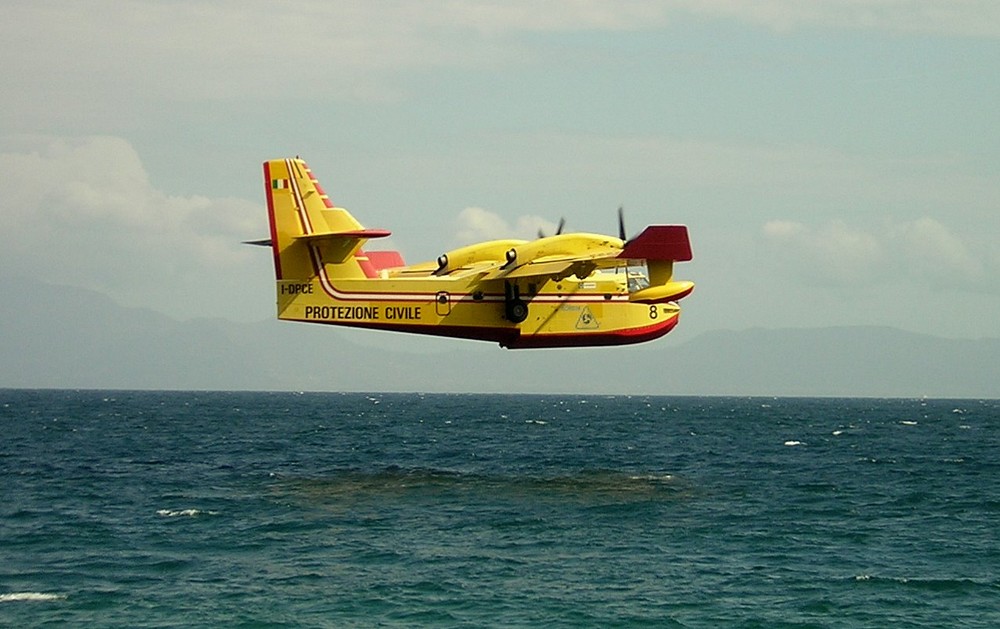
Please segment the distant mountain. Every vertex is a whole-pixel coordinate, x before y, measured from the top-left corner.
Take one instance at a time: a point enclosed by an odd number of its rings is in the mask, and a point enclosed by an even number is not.
[[[706,333],[675,349],[671,356],[684,374],[682,378],[692,392],[761,395],[888,397],[1000,397],[1000,339],[965,340],[947,339],[884,327],[836,327],[832,328],[725,331]]]
[[[176,321],[149,310],[122,307],[94,291],[3,279],[0,289],[0,387],[51,388],[379,391],[811,396],[936,397],[1000,397],[1000,339],[953,340],[877,327],[724,331],[709,332],[678,345],[670,339],[638,346],[595,349],[506,351],[485,343],[425,338],[270,321],[248,324],[217,320]]]

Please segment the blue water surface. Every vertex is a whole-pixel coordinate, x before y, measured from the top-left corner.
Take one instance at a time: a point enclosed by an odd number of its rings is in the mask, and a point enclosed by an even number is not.
[[[0,626],[199,627],[297,627],[1000,627],[1000,402],[989,400],[922,400],[64,391],[0,390]]]

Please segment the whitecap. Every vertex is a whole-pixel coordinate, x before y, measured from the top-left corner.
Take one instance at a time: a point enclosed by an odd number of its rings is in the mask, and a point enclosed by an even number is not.
[[[202,515],[215,515],[218,513],[214,511],[205,511],[197,509],[185,509],[181,510],[161,509],[155,513],[163,517],[196,517]]]
[[[784,442],[785,447],[786,446],[797,446],[804,445],[804,443],[800,441],[794,440],[789,440]]]
[[[906,420],[902,420],[904,421],[900,421],[900,424],[909,426],[913,426],[918,425],[918,422],[914,421]]]
[[[669,474],[650,474],[646,475],[634,475],[627,477],[632,481],[642,481],[665,482],[673,481],[673,475]]]
[[[0,603],[8,602],[27,601],[45,601],[62,600],[66,598],[65,595],[49,593],[31,592],[14,592],[8,593],[0,594]]]
[[[843,430],[836,430],[832,432],[833,437],[834,436],[839,436],[843,434]]]

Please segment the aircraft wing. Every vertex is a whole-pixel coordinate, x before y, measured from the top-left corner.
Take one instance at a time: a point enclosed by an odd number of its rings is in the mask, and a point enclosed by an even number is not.
[[[652,225],[647,227],[637,236],[620,247],[608,247],[606,241],[601,242],[599,248],[584,249],[582,253],[568,253],[564,252],[536,257],[520,264],[512,264],[502,259],[484,260],[449,270],[448,275],[455,277],[478,275],[483,280],[511,279],[537,277],[566,277],[570,275],[586,276],[595,269],[619,266],[626,260],[674,261],[688,261],[692,259],[691,247],[686,226],[678,225]],[[426,273],[431,267],[425,264],[405,269],[401,273]],[[594,235],[591,239],[605,238]]]
[[[495,265],[483,275],[483,280],[550,276],[563,277],[573,274],[583,276],[598,268],[618,266],[624,260],[675,261],[689,261],[693,258],[687,227],[682,225],[652,225],[646,227],[638,236],[626,242],[621,249],[602,249],[582,254],[565,254],[540,257],[512,267]]]
[[[553,256],[536,259],[512,268],[495,268],[484,275],[482,279],[486,280],[499,279],[508,279],[545,276],[568,276],[586,267],[588,273],[598,266],[597,261],[603,259],[615,259],[616,255],[612,252],[596,252],[588,255],[560,256]]]
[[[487,275],[484,279],[492,279],[501,277],[510,279],[537,276],[558,276],[567,275],[569,270],[576,262],[573,260],[556,260],[554,261],[533,261],[510,270],[506,271],[499,269],[494,271]]]

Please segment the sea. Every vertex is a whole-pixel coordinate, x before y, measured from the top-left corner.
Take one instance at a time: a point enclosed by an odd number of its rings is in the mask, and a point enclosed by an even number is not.
[[[0,390],[0,627],[1000,627],[1000,400],[748,398],[575,395],[496,395]]]

